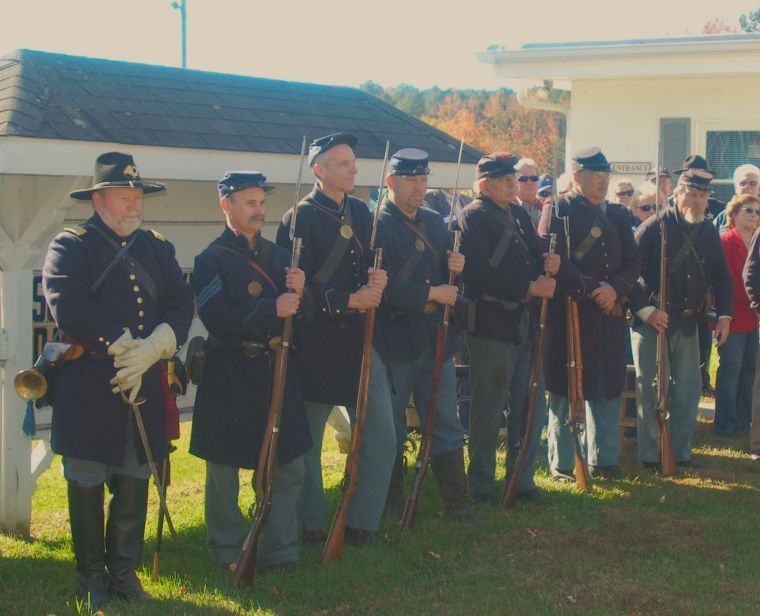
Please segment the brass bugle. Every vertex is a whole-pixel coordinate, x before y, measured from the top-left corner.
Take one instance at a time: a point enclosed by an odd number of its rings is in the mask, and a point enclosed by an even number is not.
[[[47,393],[48,385],[47,379],[42,372],[43,367],[47,362],[44,355],[40,355],[32,369],[23,370],[18,372],[14,378],[14,387],[17,394],[21,397],[27,400],[37,400],[43,397]]]
[[[78,359],[84,354],[85,349],[82,345],[54,341],[45,344],[42,352],[31,369],[18,372],[14,378],[14,388],[19,396],[28,400],[37,400],[46,395],[48,388],[48,377],[44,374],[67,361]]]

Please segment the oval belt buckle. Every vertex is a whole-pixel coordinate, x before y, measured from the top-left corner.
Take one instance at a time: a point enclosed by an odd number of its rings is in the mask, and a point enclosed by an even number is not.
[[[340,235],[345,239],[351,239],[353,236],[353,231],[352,227],[346,224],[341,224],[339,231]]]
[[[427,315],[431,315],[431,314],[435,313],[438,308],[438,303],[436,302],[430,301],[428,302],[427,302],[424,309],[424,313]]]
[[[593,237],[597,239],[601,237],[602,235],[602,230],[601,228],[597,226],[593,226],[590,232]]]
[[[415,250],[420,253],[424,252],[425,248],[425,244],[423,240],[419,238],[418,237],[415,241]]]
[[[257,281],[253,281],[248,284],[247,291],[252,298],[256,298],[260,296],[263,290],[262,285]]]

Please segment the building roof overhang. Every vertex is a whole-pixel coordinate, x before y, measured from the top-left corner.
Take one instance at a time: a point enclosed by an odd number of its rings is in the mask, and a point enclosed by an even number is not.
[[[555,43],[529,43],[516,50],[494,47],[475,55],[480,62],[494,64],[497,75],[502,78],[572,80],[590,79],[692,77],[760,75],[760,33],[606,41],[586,41]]]

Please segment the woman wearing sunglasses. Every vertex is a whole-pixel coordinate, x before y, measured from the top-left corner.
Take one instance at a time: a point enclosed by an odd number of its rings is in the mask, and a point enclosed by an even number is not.
[[[645,182],[638,187],[631,198],[629,209],[632,215],[632,225],[634,229],[651,216],[655,214],[657,200],[656,197],[656,187],[649,182]],[[660,203],[666,206],[666,201],[664,196],[661,192],[660,199]]]
[[[752,399],[758,344],[758,318],[750,306],[750,301],[743,283],[742,274],[752,236],[760,221],[760,197],[750,194],[736,195],[726,207],[728,230],[720,235],[733,283],[734,307],[735,316],[730,326],[730,335],[725,344],[718,348],[720,360],[716,382],[715,433],[722,436],[732,436],[749,431],[752,417]]]

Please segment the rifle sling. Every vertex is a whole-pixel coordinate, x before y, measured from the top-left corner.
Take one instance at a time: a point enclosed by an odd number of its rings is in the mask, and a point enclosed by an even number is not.
[[[112,260],[89,290],[92,295],[96,294],[108,275],[124,257],[137,238],[138,232],[135,233],[132,238],[126,246],[120,246],[118,242],[111,237],[104,231],[95,225],[84,223],[81,227],[95,232],[109,244],[116,252]],[[151,276],[136,259],[132,256],[131,261],[137,281],[143,286],[150,297],[157,302],[159,301],[159,293],[158,288]]]

